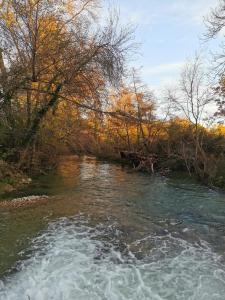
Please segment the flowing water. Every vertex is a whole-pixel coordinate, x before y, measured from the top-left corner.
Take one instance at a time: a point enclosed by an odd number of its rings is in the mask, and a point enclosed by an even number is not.
[[[45,194],[53,196],[48,202],[14,209],[1,207],[0,214],[0,300],[106,300],[110,299],[191,300],[225,300],[225,195],[207,188],[183,178],[170,179],[133,172],[127,168],[105,162],[99,162],[92,158],[65,157],[59,164],[58,172],[38,179],[30,188],[20,192],[16,196]]]

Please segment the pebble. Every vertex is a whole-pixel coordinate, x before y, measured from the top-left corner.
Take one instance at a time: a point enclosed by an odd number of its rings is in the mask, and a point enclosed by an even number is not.
[[[0,207],[11,207],[15,208],[27,205],[33,204],[46,202],[49,198],[49,197],[45,195],[37,196],[31,195],[33,196],[21,197],[23,198],[18,198],[11,200],[4,201],[0,201]]]

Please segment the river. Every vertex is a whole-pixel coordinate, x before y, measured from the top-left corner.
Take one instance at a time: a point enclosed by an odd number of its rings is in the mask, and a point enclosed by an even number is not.
[[[35,180],[30,187],[11,196],[38,195],[47,195],[52,196],[47,202],[15,209],[1,208],[0,213],[0,300],[121,300],[125,299],[136,300],[225,300],[225,193],[211,190],[182,176],[174,178],[167,178],[134,172],[130,169],[116,164],[101,162],[89,157],[79,158],[72,156],[61,160],[56,174],[50,174]]]

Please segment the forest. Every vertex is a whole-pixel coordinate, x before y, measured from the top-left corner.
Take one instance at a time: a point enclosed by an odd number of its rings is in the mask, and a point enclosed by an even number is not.
[[[153,173],[168,174],[174,171],[182,171],[210,186],[225,188],[225,128],[224,124],[225,108],[225,43],[222,43],[218,53],[213,57],[214,63],[210,64],[209,60],[201,52],[188,59],[180,74],[180,78],[175,88],[163,90],[161,100],[142,81],[137,70],[131,66],[129,62],[139,49],[135,39],[135,29],[129,25],[121,25],[119,14],[112,8],[107,12],[108,18],[102,20],[100,16],[103,9],[99,0],[0,0],[0,179],[2,183],[14,184],[13,173],[32,175],[54,169],[60,156],[67,154],[86,154],[110,160],[124,160],[131,164],[134,169]],[[225,3],[222,2],[205,17],[205,33],[203,37],[205,43],[223,33],[225,26]],[[211,107],[217,107],[212,113]]]

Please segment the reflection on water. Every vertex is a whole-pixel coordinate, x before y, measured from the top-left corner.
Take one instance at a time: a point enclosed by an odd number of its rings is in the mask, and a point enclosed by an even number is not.
[[[0,279],[0,299],[33,299],[37,300],[60,299],[171,299],[204,299],[209,300],[224,299],[225,273],[224,253],[225,247],[225,195],[214,191],[184,179],[167,179],[159,177],[151,177],[146,174],[136,173],[117,165],[97,161],[91,158],[66,157],[60,162],[57,173],[41,177],[28,189],[19,193],[19,196],[29,194],[43,194],[56,195],[48,203],[12,210],[3,209],[0,213]]]

